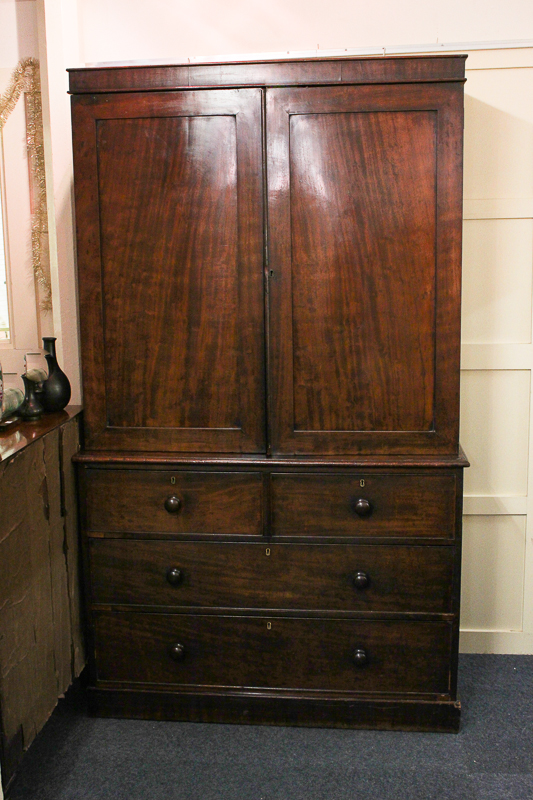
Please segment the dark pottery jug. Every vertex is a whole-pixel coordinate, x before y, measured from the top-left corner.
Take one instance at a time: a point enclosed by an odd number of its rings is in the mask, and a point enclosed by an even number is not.
[[[31,421],[37,420],[42,416],[44,409],[36,393],[37,384],[25,374],[21,376],[24,383],[25,394],[23,402],[18,412],[24,420]]]
[[[69,402],[71,395],[71,387],[68,378],[58,365],[55,348],[56,337],[43,337],[44,350],[46,351],[45,356],[48,366],[48,378],[43,382],[42,403],[46,411],[50,412],[62,410]]]

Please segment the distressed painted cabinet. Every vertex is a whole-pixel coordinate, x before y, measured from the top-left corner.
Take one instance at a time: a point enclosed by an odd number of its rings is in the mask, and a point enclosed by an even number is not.
[[[460,712],[456,691],[463,456],[458,443],[462,153],[464,56],[447,56],[77,69],[70,72],[72,106],[85,411],[85,450],[78,456],[91,645],[92,701],[96,713],[193,720],[457,730]]]
[[[24,754],[51,714],[59,697],[80,673],[85,663],[82,627],[80,617],[79,555],[76,486],[72,458],[79,449],[80,407],[69,407],[64,411],[45,415],[37,422],[18,422],[0,433],[0,761],[3,787],[7,787]]]

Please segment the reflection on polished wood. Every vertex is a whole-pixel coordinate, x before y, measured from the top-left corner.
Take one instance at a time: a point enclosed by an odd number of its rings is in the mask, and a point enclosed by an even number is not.
[[[45,414],[35,422],[20,420],[14,423],[6,430],[0,430],[0,461],[5,461],[30,444],[66,422],[67,420],[76,416],[82,412],[82,406],[68,406],[63,411]]]
[[[264,452],[264,325],[261,94],[258,88],[234,92],[221,91],[103,97],[75,97],[73,104],[76,197],[84,390],[91,399],[84,416],[86,444],[92,449],[190,452]]]

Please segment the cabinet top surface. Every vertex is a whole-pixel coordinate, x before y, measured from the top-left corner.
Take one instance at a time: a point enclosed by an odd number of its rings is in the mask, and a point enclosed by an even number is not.
[[[322,58],[182,64],[127,64],[99,65],[69,70],[69,90],[71,94],[123,91],[150,91],[221,86],[278,86],[282,85],[391,83],[464,81],[466,55],[435,55],[431,56],[403,56]]]
[[[4,464],[23,449],[80,414],[82,410],[82,406],[68,406],[65,410],[46,414],[37,421],[30,422],[14,418],[7,424],[0,426],[0,463]]]

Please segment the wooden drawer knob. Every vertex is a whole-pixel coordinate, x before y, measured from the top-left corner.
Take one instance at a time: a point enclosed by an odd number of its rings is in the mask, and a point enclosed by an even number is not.
[[[167,497],[164,503],[164,507],[168,513],[177,513],[181,506],[181,502],[180,498],[175,495],[170,495],[172,496]]]
[[[357,589],[362,590],[368,587],[370,580],[368,574],[362,571],[359,571],[353,574],[353,584]]]
[[[169,584],[173,586],[177,586],[181,584],[183,580],[183,574],[182,570],[176,567],[171,567],[167,570],[166,577]]]
[[[180,662],[184,660],[186,651],[184,645],[180,643],[175,643],[170,645],[168,649],[168,653],[171,659],[176,662]]]
[[[372,514],[373,508],[372,504],[368,500],[363,498],[358,498],[354,505],[355,513],[359,516],[363,518],[368,517]]]
[[[354,651],[353,658],[355,666],[359,668],[365,666],[368,660],[365,650],[359,648]]]

